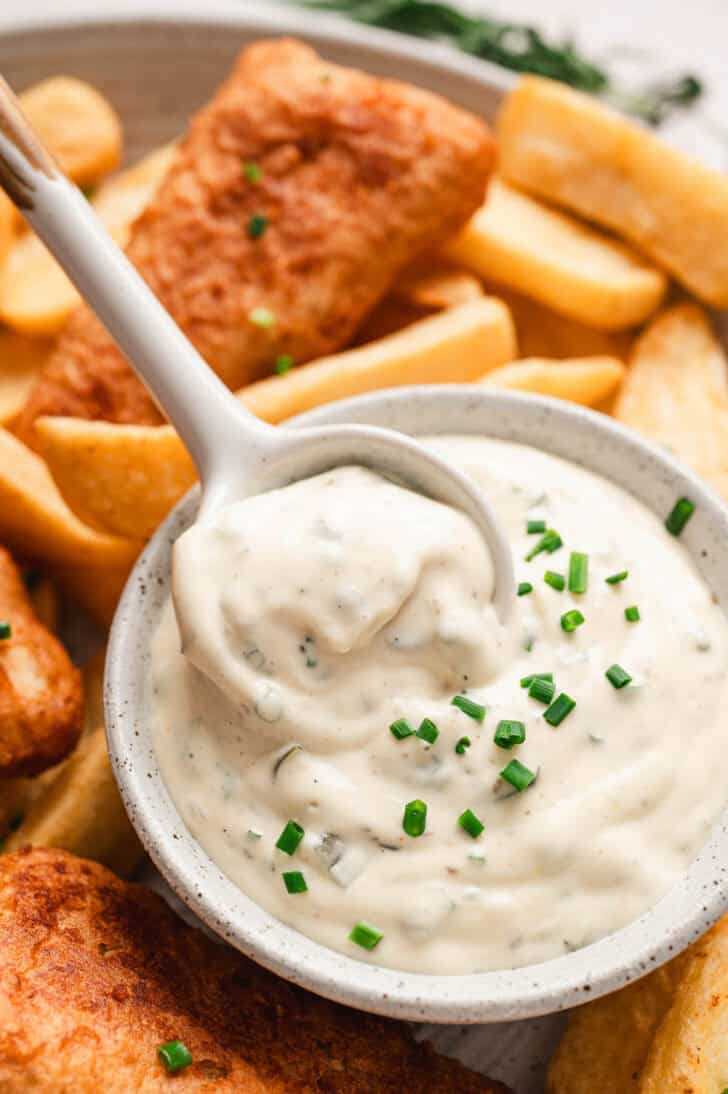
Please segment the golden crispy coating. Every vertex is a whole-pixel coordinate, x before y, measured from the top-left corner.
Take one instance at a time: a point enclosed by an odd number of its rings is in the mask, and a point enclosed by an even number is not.
[[[80,677],[62,646],[37,619],[21,577],[9,554],[0,547],[0,621],[10,623],[11,636],[0,640],[0,777],[36,774],[58,762],[72,750],[80,734],[83,702]]]
[[[400,1094],[404,1090],[427,1090],[429,1094],[507,1094],[504,1087],[481,1077],[411,1041],[397,1023],[370,1017],[317,998],[275,977],[184,924],[150,890],[121,881],[103,867],[59,851],[37,849],[0,857],[0,1090],[7,1094],[124,1094],[133,1091],[210,1091],[216,1094]],[[192,1053],[193,1064],[170,1079],[156,1056],[156,1047],[172,1039],[181,1039]]]
[[[403,267],[427,250],[431,251],[457,231],[483,200],[494,157],[494,143],[484,123],[429,92],[326,63],[309,47],[291,40],[261,41],[242,53],[231,76],[196,118],[155,198],[132,228],[128,255],[192,341],[228,385],[235,388],[271,372],[277,354],[290,354],[297,363],[328,353],[346,343],[362,318],[384,294]],[[132,423],[158,423],[159,412],[97,320],[83,306],[72,315],[21,419],[20,434],[27,437],[34,418],[45,413]],[[276,317],[271,326],[259,326],[249,318],[256,308],[266,308]],[[251,217],[268,217],[263,233],[251,239]],[[263,174],[251,180],[250,163]]]

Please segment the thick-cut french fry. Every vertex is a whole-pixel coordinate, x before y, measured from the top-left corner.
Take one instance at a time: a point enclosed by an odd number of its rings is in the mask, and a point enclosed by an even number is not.
[[[50,352],[51,344],[48,340],[30,337],[5,329],[0,329],[0,427],[11,426],[25,402]]]
[[[119,165],[122,148],[122,133],[119,119],[108,101],[92,86],[72,77],[57,76],[43,81],[31,87],[20,96],[21,105],[30,122],[67,176],[82,187],[95,183]],[[20,222],[20,214],[4,193],[0,193],[0,259],[4,258],[3,242],[6,223],[10,232],[6,242],[9,247],[12,232]]]
[[[530,296],[569,317],[604,330],[617,330],[640,324],[656,309],[664,295],[667,283],[664,274],[648,264],[628,247],[512,188],[498,179],[490,184],[486,202],[445,250],[447,255],[483,276]]]
[[[484,296],[484,289],[480,279],[464,269],[444,262],[436,257],[430,259],[410,268],[397,280],[392,290],[392,295],[408,302],[415,306],[433,311],[453,307]]]
[[[92,185],[119,166],[122,149],[122,133],[119,119],[110,103],[92,86],[73,77],[57,76],[45,80],[31,87],[20,96],[21,105],[25,114],[45,145],[51,151],[64,173],[80,186]]]
[[[728,917],[724,917],[718,924],[691,947],[683,975],[677,985],[671,1006],[656,1032],[637,1089],[640,1094],[708,1094],[724,1090],[728,1079]]]
[[[78,292],[39,239],[31,233],[23,233],[14,243],[7,258],[0,282],[0,319],[16,330],[29,335],[51,335],[60,331],[71,310],[81,301]],[[122,247],[126,244],[130,226],[152,197],[174,155],[174,145],[169,145],[156,151],[136,165],[104,183],[92,200],[93,207],[111,234]]]
[[[574,357],[613,356],[626,361],[633,339],[632,333],[627,331],[609,332],[598,330],[565,317],[533,299],[493,284],[485,289],[503,300],[511,312],[515,326],[519,352],[524,357],[550,357],[560,359]]]
[[[637,341],[615,410],[618,419],[672,451],[710,482],[719,493],[728,499],[728,382],[726,357],[704,312],[694,304],[680,304],[665,311],[656,318]]]
[[[106,629],[111,625],[117,605],[135,559],[133,556],[123,564],[115,566],[101,565],[83,565],[55,567],[52,573],[61,591],[68,600],[82,608],[88,615]]]
[[[563,360],[556,360],[544,358],[527,358],[502,366],[486,375],[481,382],[487,385],[522,390],[555,397],[593,407],[614,393],[624,376],[626,370],[624,364],[616,358],[602,356]]]
[[[568,1024],[549,1067],[546,1094],[637,1094],[639,1088],[639,1074],[644,1065],[656,1030],[671,1004],[674,991],[682,975],[689,956],[685,954],[628,987],[571,1011]],[[676,1088],[664,1086],[659,1094],[678,1093]]]
[[[562,84],[537,77],[525,77],[506,99],[498,123],[500,170],[506,181],[572,210],[630,240],[699,297],[717,307],[728,307],[728,178],[671,147],[601,103]]]
[[[122,876],[130,874],[141,859],[143,852],[122,805],[110,766],[104,729],[97,728],[82,739],[75,751],[43,793],[31,806],[17,830],[8,837],[3,850],[12,851],[30,845],[62,848],[82,857],[103,863]]]
[[[326,358],[252,385],[238,394],[247,407],[263,419],[276,423],[294,414],[338,398],[380,388],[415,383],[473,380],[515,356],[515,339],[508,309],[499,301],[485,297],[434,316],[379,341]],[[140,538],[147,537],[194,480],[194,468],[172,427],[125,426],[77,419],[41,418],[36,423],[37,444],[70,506],[97,527]]]
[[[0,429],[0,541],[23,558],[41,558],[53,564],[117,567],[128,566],[138,553],[139,545],[120,538],[100,534],[82,523],[71,511],[63,500],[43,460],[7,431]]]

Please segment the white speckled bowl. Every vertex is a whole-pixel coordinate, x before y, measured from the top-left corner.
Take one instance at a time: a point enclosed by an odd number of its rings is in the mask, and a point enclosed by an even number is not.
[[[112,759],[126,807],[151,857],[183,901],[223,938],[275,972],[338,1001],[392,1016],[443,1022],[493,1022],[557,1011],[618,988],[683,949],[721,913],[728,902],[728,843],[724,824],[717,825],[709,843],[667,895],[638,921],[586,948],[533,967],[453,977],[404,973],[364,964],[315,943],[282,924],[247,898],[222,874],[185,829],[160,777],[144,712],[150,639],[164,598],[172,543],[195,515],[194,493],[179,505],[144,552],[123,595],[111,636],[106,679],[106,715]],[[190,112],[210,94],[242,44],[262,34],[292,32],[307,39],[333,59],[429,86],[489,118],[508,82],[499,71],[430,43],[413,46],[399,36],[372,33],[271,5],[265,17],[253,16],[243,0],[119,0],[115,9],[99,16],[94,0],[68,0],[62,6],[39,1],[14,14],[1,13],[0,69],[18,88],[60,70],[89,79],[109,95],[123,116],[131,159],[179,132]],[[297,424],[355,421],[394,427],[413,434],[450,432],[481,434],[533,445],[580,463],[614,480],[663,516],[678,495],[688,494],[698,505],[682,541],[721,603],[728,606],[728,513],[719,500],[691,474],[664,454],[604,417],[551,400],[457,386],[383,392],[327,407],[302,417]]]

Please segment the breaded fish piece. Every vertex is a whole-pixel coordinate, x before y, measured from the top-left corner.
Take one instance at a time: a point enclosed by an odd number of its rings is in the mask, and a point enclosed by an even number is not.
[[[5,1094],[118,1094],[164,1090],[246,1094],[397,1094],[410,1089],[436,1094],[507,1094],[506,1089],[413,1042],[398,1023],[364,1015],[318,998],[267,973],[226,946],[217,945],[176,917],[159,897],[143,887],[120,881],[105,868],[60,851],[38,849],[0,857],[0,1090]],[[190,1049],[193,1064],[169,1079],[157,1056],[157,1046],[178,1038]]]
[[[75,746],[81,731],[83,702],[81,679],[60,642],[37,620],[29,597],[19,572],[8,552],[0,546],[0,621],[10,625],[10,637],[0,639],[0,778],[22,775],[35,775],[63,759]]]
[[[200,352],[230,387],[237,388],[272,371],[277,355],[287,354],[297,363],[327,354],[347,343],[362,318],[386,292],[402,268],[454,235],[482,202],[494,159],[494,142],[484,122],[428,92],[326,62],[307,46],[292,40],[261,41],[242,52],[231,75],[196,117],[151,205],[133,225],[127,254]],[[98,321],[84,305],[72,315],[23,413],[18,432],[27,438],[35,417],[50,414],[149,424],[161,421],[157,408]]]

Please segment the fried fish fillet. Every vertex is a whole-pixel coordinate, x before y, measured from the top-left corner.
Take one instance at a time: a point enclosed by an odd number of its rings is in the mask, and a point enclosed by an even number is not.
[[[10,636],[0,639],[0,777],[37,774],[64,758],[75,746],[81,731],[83,702],[81,679],[61,644],[37,619],[21,576],[10,555],[0,546],[0,621],[9,624]]]
[[[411,1041],[399,1024],[361,1014],[318,998],[267,973],[228,948],[216,944],[177,918],[156,895],[140,886],[122,882],[103,867],[59,851],[37,849],[0,857],[0,1090],[5,1094],[120,1094],[165,1090],[247,1094],[400,1094],[404,1090],[427,1090],[429,1094],[507,1094],[505,1087],[481,1077]],[[179,1038],[191,1052],[193,1064],[169,1079],[157,1056],[157,1046]]]
[[[454,234],[482,202],[494,159],[494,142],[485,124],[470,114],[425,91],[329,63],[304,44],[291,40],[261,41],[242,52],[230,77],[196,117],[152,203],[133,226],[127,254],[200,352],[233,389],[272,371],[277,355],[290,355],[297,364],[345,345],[363,317],[385,293],[401,269]],[[157,408],[91,311],[83,305],[72,315],[23,413],[18,431],[26,439],[36,416],[52,414],[150,424],[161,420]]]

